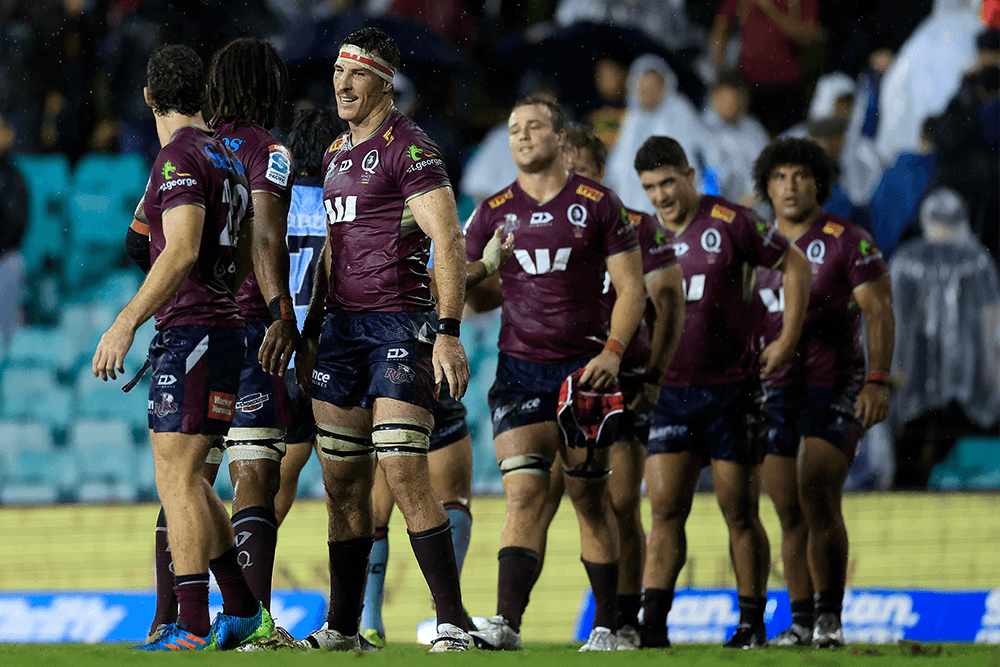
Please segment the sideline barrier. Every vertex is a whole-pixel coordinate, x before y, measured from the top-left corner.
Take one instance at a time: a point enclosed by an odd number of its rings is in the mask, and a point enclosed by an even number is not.
[[[845,594],[842,618],[845,640],[850,643],[890,644],[903,639],[925,642],[955,642],[1000,644],[1000,588],[989,591],[898,590],[886,589],[849,589]],[[736,591],[728,589],[686,589],[678,591],[668,618],[669,637],[672,643],[723,643],[733,634],[739,619]],[[770,639],[792,624],[787,590],[769,591],[765,617]],[[591,591],[587,589],[582,597],[574,634],[576,641],[586,641],[593,623],[594,603]]]
[[[146,638],[156,605],[155,592],[0,592],[0,643],[91,643],[118,642],[141,643]],[[302,637],[322,624],[326,616],[326,596],[313,592],[288,590],[272,592],[271,612],[276,623],[287,629],[293,636]],[[210,618],[223,609],[219,592],[210,593]]]

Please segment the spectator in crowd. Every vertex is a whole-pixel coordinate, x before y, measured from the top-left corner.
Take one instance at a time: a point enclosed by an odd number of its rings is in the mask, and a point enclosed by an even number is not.
[[[944,459],[960,437],[992,431],[995,435],[1000,406],[1000,381],[997,361],[1000,350],[1000,283],[996,263],[970,229],[969,209],[956,191],[941,187],[929,193],[920,208],[921,237],[903,243],[890,263],[895,309],[901,326],[896,329],[896,355],[893,370],[895,393],[890,418],[896,429],[897,474],[896,489],[925,489],[932,467]]]
[[[599,98],[598,105],[588,114],[587,119],[596,134],[608,149],[615,144],[625,112],[625,100],[627,87],[628,67],[626,63],[619,59],[611,57],[602,57],[594,64],[594,82]]]
[[[18,251],[28,222],[28,194],[24,179],[10,158],[10,150],[15,138],[15,130],[4,117],[0,115],[0,189],[4,194],[0,203],[0,344],[8,343],[23,321],[19,300],[24,281],[24,263]]]
[[[702,119],[707,130],[713,138],[718,155],[719,173],[719,196],[744,206],[752,206],[754,198],[752,174],[753,162],[770,141],[767,132],[757,119],[748,113],[750,94],[749,86],[736,72],[721,74],[713,87],[710,96],[710,106],[702,113]]]
[[[731,28],[737,27],[742,44],[739,59],[739,68],[753,86],[751,110],[765,125],[771,134],[775,135],[805,117],[808,83],[804,55],[807,49],[817,44],[819,39],[819,0],[723,0],[719,6],[711,32],[711,52],[717,71],[727,69],[726,56],[728,37]]]

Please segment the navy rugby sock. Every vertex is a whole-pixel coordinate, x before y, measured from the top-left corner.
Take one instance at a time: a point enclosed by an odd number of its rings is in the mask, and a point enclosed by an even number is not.
[[[330,565],[330,593],[329,608],[327,620],[329,628],[348,636],[356,635],[363,602],[363,597],[370,552],[372,548],[373,536],[366,536],[343,541],[328,542]]]
[[[813,601],[810,599],[798,600],[790,602],[793,625],[794,624],[810,628],[814,625],[814,614]]]
[[[754,627],[758,627],[764,624],[764,614],[767,601],[767,597],[738,596],[738,605],[740,613],[739,625],[749,624]]]

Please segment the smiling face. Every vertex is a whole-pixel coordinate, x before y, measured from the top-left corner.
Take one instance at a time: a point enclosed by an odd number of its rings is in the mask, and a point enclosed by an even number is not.
[[[793,223],[801,222],[806,219],[819,208],[817,182],[810,169],[806,165],[784,164],[776,167],[772,170],[767,183],[767,192],[778,217]]]
[[[526,104],[515,107],[508,120],[509,140],[513,159],[520,171],[527,173],[538,173],[550,167],[554,161],[561,158],[566,131],[555,132],[551,112],[548,107],[538,104]]]
[[[663,222],[678,226],[683,225],[696,206],[700,198],[694,186],[694,170],[690,168],[682,170],[672,166],[662,166],[655,169],[639,172],[639,178],[644,190]]]
[[[386,81],[369,69],[345,59],[338,59],[335,64],[335,71],[333,77],[338,113],[342,119],[355,125],[362,124],[378,106],[388,98],[391,100],[392,84]]]

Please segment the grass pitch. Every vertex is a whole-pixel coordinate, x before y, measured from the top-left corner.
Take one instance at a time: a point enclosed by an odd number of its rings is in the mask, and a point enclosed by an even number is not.
[[[392,644],[378,653],[346,654],[342,653],[285,651],[245,654],[233,653],[148,653],[130,650],[124,645],[88,645],[70,644],[48,645],[0,645],[0,666],[88,667],[92,665],[112,665],[126,667],[133,665],[203,665],[210,667],[238,664],[272,667],[328,667],[332,664],[350,664],[354,661],[368,661],[372,665],[420,667],[444,662],[455,667],[474,667],[510,665],[540,667],[572,664],[585,666],[674,667],[698,666],[835,667],[842,665],[881,667],[892,665],[932,665],[944,667],[1000,667],[1000,647],[968,644],[922,644],[903,642],[899,645],[852,645],[842,649],[821,651],[803,648],[772,648],[750,651],[723,649],[714,645],[683,645],[664,650],[577,654],[578,644],[534,643],[517,653],[476,651],[452,655],[426,655],[426,648],[410,644]]]

